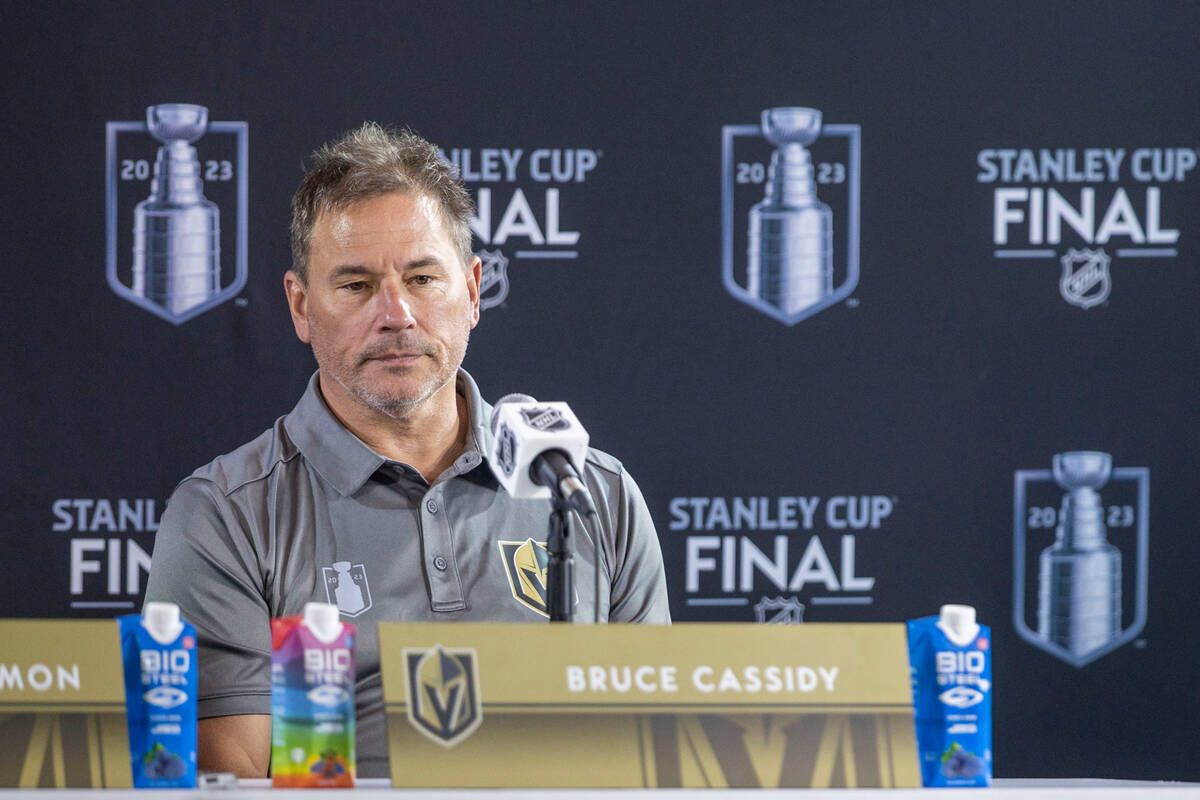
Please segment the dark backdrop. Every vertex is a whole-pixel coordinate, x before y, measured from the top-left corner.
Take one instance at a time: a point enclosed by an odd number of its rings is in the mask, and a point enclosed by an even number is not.
[[[994,634],[997,775],[1200,779],[1195,760],[1197,625],[1198,289],[1200,82],[1195,40],[1200,11],[1189,3],[578,3],[4,4],[5,182],[0,192],[8,246],[2,295],[5,326],[4,616],[106,616],[138,608],[156,520],[174,484],[197,466],[251,438],[292,407],[314,365],[292,333],[281,290],[289,198],[313,147],[366,119],[410,125],[455,157],[492,210],[477,247],[505,265],[465,362],[489,399],[514,391],[570,402],[600,448],[618,455],[642,485],[660,532],[676,620],[895,621],[935,613],[942,602],[973,603]],[[215,122],[245,123],[249,159],[238,160],[235,134],[215,126],[196,143],[208,197],[220,207],[223,301],[184,322],[137,306],[105,279],[109,236],[115,237],[116,283],[130,284],[133,207],[151,191],[137,162],[153,163],[156,143],[137,126],[149,104],[201,103]],[[772,148],[754,131],[763,109],[799,105],[822,111],[825,130],[809,148],[832,220],[833,287],[850,291],[792,324],[742,299],[722,281],[722,253],[732,252],[731,282],[745,286],[748,217]],[[1082,667],[1017,632],[1016,615],[1036,631],[1038,553],[1050,545],[1063,490],[1044,474],[1056,453],[1098,449],[1149,487],[1147,503],[1127,476],[1101,486],[1109,540],[1122,554],[1121,637]],[[1064,222],[1057,242],[1028,222],[1054,193],[1077,214],[1094,202],[1092,224]],[[523,151],[512,176],[476,174],[487,150]],[[247,230],[246,284],[237,289],[238,222]],[[1015,534],[1027,541],[1024,563],[1013,559]],[[236,186],[244,176],[249,198],[239,208]],[[117,176],[108,202],[106,158]]]

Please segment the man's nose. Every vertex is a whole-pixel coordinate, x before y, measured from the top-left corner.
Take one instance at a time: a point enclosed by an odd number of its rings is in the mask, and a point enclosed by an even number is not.
[[[401,329],[411,327],[415,322],[410,305],[401,285],[397,282],[391,281],[385,281],[377,298],[380,304],[379,315],[381,327],[388,329]]]

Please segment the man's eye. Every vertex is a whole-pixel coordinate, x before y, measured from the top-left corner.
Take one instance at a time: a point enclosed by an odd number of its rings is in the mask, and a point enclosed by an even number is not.
[[[354,281],[341,286],[342,289],[350,292],[358,292],[366,290],[368,288],[368,284],[364,281]]]
[[[411,277],[411,282],[419,286],[427,285],[431,283],[435,280],[433,276],[429,275],[416,275]]]

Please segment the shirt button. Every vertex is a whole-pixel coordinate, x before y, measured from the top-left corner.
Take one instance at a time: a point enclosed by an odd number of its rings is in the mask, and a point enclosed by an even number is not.
[[[432,514],[436,514],[439,510],[439,506],[436,500],[430,499],[426,501],[426,507],[428,511]]]
[[[448,566],[448,562],[443,556],[439,555],[434,557],[433,562],[435,568],[439,571],[445,571]]]

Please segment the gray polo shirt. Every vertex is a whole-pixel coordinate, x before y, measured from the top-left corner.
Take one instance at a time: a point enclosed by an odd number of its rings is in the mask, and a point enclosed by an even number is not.
[[[430,486],[413,467],[379,456],[336,420],[320,395],[316,374],[293,411],[256,439],[196,471],[177,486],[160,521],[145,600],[175,602],[199,633],[199,717],[270,713],[270,619],[300,614],[306,601],[338,604],[344,621],[357,625],[357,708],[359,776],[387,776],[386,740],[376,625],[378,621],[477,621],[546,622],[545,592],[536,567],[544,564],[549,500],[515,500],[497,483],[486,461],[491,450],[490,414],[472,378],[460,369],[455,389],[466,399],[471,421],[464,453]],[[601,617],[612,621],[666,623],[670,622],[662,557],[653,522],[636,484],[616,459],[599,451],[589,450],[584,477],[598,508],[600,525]],[[573,515],[578,621],[592,621],[596,600],[593,584],[595,549],[588,529]]]

